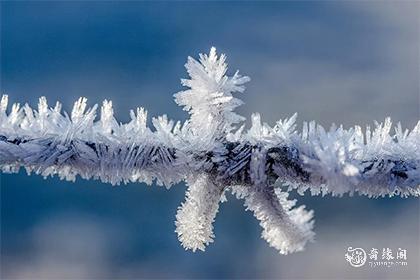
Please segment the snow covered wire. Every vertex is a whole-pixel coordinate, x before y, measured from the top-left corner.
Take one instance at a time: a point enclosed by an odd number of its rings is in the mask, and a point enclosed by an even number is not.
[[[202,250],[214,239],[213,222],[218,211],[219,203],[225,201],[225,191],[231,191],[245,202],[246,209],[252,211],[263,228],[262,237],[282,254],[302,250],[307,242],[314,239],[312,213],[302,206],[295,208],[295,200],[288,200],[288,191],[296,188],[300,194],[308,190],[312,195],[327,194],[338,195],[358,193],[371,197],[400,195],[404,197],[420,195],[420,121],[411,132],[397,125],[394,135],[390,134],[392,126],[389,117],[382,123],[376,123],[373,131],[368,127],[364,134],[359,126],[346,130],[341,126],[326,130],[314,122],[304,123],[301,133],[296,130],[296,114],[285,120],[279,120],[273,127],[261,122],[260,114],[252,114],[252,127],[246,131],[243,124],[244,118],[236,114],[233,110],[243,102],[234,97],[234,93],[243,92],[249,78],[236,72],[233,76],[227,76],[227,66],[224,55],[218,56],[213,47],[208,55],[200,55],[199,62],[189,56],[186,67],[191,79],[185,79],[181,82],[188,89],[175,94],[175,101],[190,113],[190,118],[182,124],[168,119],[166,115],[152,119],[153,131],[146,126],[147,112],[142,108],[130,112],[131,121],[120,125],[113,116],[112,102],[105,100],[100,111],[100,118],[96,121],[97,105],[87,109],[87,99],[81,98],[76,102],[70,115],[61,113],[61,104],[57,102],[54,108],[49,108],[44,97],[40,98],[37,112],[27,105],[22,108],[16,103],[7,114],[8,97],[3,95],[0,106],[0,167],[3,172],[16,172],[23,166],[29,173],[34,172],[46,176],[57,174],[60,178],[74,181],[77,175],[85,179],[96,179],[113,184],[136,182],[156,183],[169,187],[173,184],[185,180],[188,186],[185,202],[179,207],[176,217],[176,233],[185,249]]]

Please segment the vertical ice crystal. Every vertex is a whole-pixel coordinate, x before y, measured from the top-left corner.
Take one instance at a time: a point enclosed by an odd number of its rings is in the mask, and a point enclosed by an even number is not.
[[[188,57],[188,61],[185,66],[191,79],[181,79],[182,85],[190,88],[174,95],[176,103],[184,108],[190,114],[190,118],[186,126],[188,128],[189,138],[192,142],[197,141],[201,144],[211,144],[225,137],[238,123],[242,122],[245,118],[235,113],[234,109],[244,103],[240,100],[232,95],[237,92],[243,92],[246,88],[242,85],[249,81],[249,77],[240,75],[238,71],[232,76],[226,76],[227,68],[226,55],[217,56],[216,49],[212,47],[209,54],[200,54],[200,58],[198,62],[193,57]]]

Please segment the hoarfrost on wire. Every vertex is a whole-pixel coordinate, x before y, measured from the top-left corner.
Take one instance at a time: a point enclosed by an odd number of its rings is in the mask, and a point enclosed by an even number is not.
[[[147,128],[147,112],[143,107],[130,112],[131,121],[124,124],[118,123],[114,117],[112,102],[105,100],[100,110],[100,119],[96,120],[97,104],[88,109],[86,97],[77,100],[70,115],[61,112],[61,104],[57,102],[53,108],[48,107],[46,99],[41,97],[36,111],[27,105],[14,104],[7,114],[8,96],[3,94],[0,105],[0,167],[3,173],[16,172],[22,167],[29,173],[34,172],[45,177],[56,174],[62,179],[75,181],[77,175],[85,179],[96,179],[113,184],[135,182],[156,183],[167,187],[184,180],[188,187],[185,200],[178,209],[175,225],[180,242],[187,249],[204,251],[206,246],[214,240],[213,223],[219,208],[219,203],[225,201],[225,192],[230,191],[244,201],[246,209],[252,211],[262,227],[262,238],[282,254],[303,250],[307,242],[313,240],[313,212],[306,210],[304,206],[295,207],[296,201],[288,199],[288,191],[295,189],[302,194],[308,189],[312,195],[325,194],[339,195],[359,193],[371,197],[399,195],[403,197],[420,195],[420,121],[411,131],[405,130],[398,124],[393,135],[391,119],[387,118],[384,123],[375,123],[374,130],[367,127],[364,133],[359,125],[349,129],[332,126],[328,131],[314,122],[304,123],[300,133],[296,128],[296,114],[288,119],[278,121],[273,127],[261,121],[259,113],[251,116],[252,126],[245,131],[244,118],[233,111],[243,102],[233,95],[245,91],[244,84],[251,79],[236,72],[233,76],[227,76],[226,55],[217,56],[215,48],[211,48],[209,55],[200,54],[199,62],[189,56],[186,68],[190,78],[181,80],[185,90],[175,94],[175,101],[191,115],[184,123],[172,121],[165,115],[152,119],[154,129]]]

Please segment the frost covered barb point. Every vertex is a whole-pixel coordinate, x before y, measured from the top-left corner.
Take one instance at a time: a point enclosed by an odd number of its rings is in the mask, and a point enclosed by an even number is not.
[[[40,98],[38,110],[16,104],[7,112],[8,97],[4,94],[0,103],[0,167],[3,173],[17,172],[22,166],[29,173],[34,172],[45,177],[56,174],[62,179],[75,181],[77,175],[84,179],[96,179],[113,184],[135,182],[156,183],[167,187],[184,180],[188,187],[185,200],[178,209],[175,225],[180,242],[187,249],[204,251],[207,245],[214,241],[213,222],[219,209],[219,203],[226,200],[225,193],[229,191],[244,201],[246,209],[251,211],[260,222],[263,238],[282,254],[303,250],[307,242],[313,239],[313,213],[303,206],[295,207],[296,201],[288,199],[288,191],[295,189],[302,195],[307,189],[312,195],[329,194],[340,196],[357,193],[371,197],[399,195],[403,197],[420,195],[420,122],[410,131],[404,130],[399,123],[392,134],[392,122],[388,117],[384,123],[376,123],[372,131],[368,126],[364,133],[359,125],[347,130],[342,127],[331,127],[328,131],[314,122],[304,123],[301,131],[296,130],[296,114],[288,119],[278,121],[274,127],[262,122],[259,114],[251,115],[252,125],[246,132],[243,123],[245,118],[235,113],[234,109],[243,103],[235,95],[245,90],[244,84],[251,79],[236,72],[233,76],[227,75],[226,56],[217,56],[216,49],[212,48],[209,54],[200,54],[199,61],[189,57],[185,66],[190,77],[181,81],[186,90],[175,94],[175,101],[191,115],[184,124],[170,120],[166,115],[152,119],[153,129],[146,127],[147,113],[142,107],[130,112],[131,121],[123,124],[116,121],[111,101],[104,101],[97,121],[97,104],[88,109],[86,98],[80,98],[75,104],[70,116],[62,113],[60,102],[50,109],[44,97]]]

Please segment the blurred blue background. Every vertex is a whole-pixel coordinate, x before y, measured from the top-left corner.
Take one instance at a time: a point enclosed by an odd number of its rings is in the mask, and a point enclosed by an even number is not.
[[[246,117],[253,112],[261,112],[265,121],[272,124],[278,119],[299,112],[299,124],[304,120],[315,120],[328,127],[334,122],[346,125],[365,124],[390,116],[407,128],[412,128],[419,118],[419,2],[384,2],[380,1],[354,2],[102,2],[25,2],[1,2],[1,92],[9,94],[11,102],[28,103],[35,107],[39,96],[46,96],[51,105],[60,100],[67,112],[79,96],[86,96],[92,105],[106,99],[113,100],[115,113],[120,121],[127,121],[129,109],[144,105],[152,117],[166,113],[172,118],[184,120],[188,115],[173,103],[172,94],[182,89],[179,79],[188,76],[183,66],[188,55],[197,57],[199,52],[208,52],[213,45],[227,55],[231,73],[237,69],[253,78],[241,98],[246,102],[238,111]],[[1,174],[1,278],[90,278],[298,278],[302,279],[337,278],[420,278],[419,201],[414,198],[402,199],[397,197],[373,200],[364,197],[342,198],[297,196],[299,203],[315,210],[317,239],[302,252],[282,257],[260,238],[260,227],[250,212],[245,212],[241,202],[231,197],[222,205],[215,223],[216,240],[204,253],[184,251],[177,240],[174,223],[177,208],[184,199],[185,185],[176,185],[168,191],[161,187],[138,184],[116,187],[94,181],[63,182],[56,178],[44,179],[38,176],[27,176],[23,171],[16,175]],[[407,249],[408,267],[352,268],[343,258],[349,247]]]

